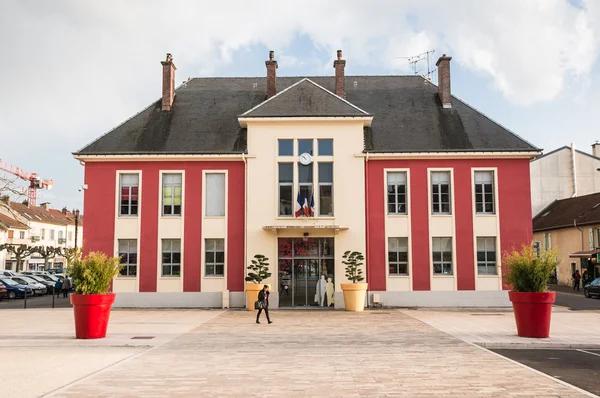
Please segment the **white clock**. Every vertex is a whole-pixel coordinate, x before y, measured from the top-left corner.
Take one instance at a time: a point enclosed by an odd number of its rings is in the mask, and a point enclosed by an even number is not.
[[[299,158],[300,158],[300,163],[303,165],[309,165],[312,161],[312,156],[308,153],[302,153]]]

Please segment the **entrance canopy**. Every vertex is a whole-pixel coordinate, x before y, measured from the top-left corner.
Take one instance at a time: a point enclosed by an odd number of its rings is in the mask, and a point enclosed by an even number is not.
[[[581,251],[569,254],[570,259],[571,258],[591,258],[596,256],[600,253],[600,249],[595,249],[597,250],[593,250]]]
[[[263,230],[267,230],[271,231],[276,232],[280,230],[327,230],[333,231],[336,233],[342,230],[347,230],[350,228],[346,226],[334,225],[312,224],[306,224],[304,225],[280,225],[262,226]]]

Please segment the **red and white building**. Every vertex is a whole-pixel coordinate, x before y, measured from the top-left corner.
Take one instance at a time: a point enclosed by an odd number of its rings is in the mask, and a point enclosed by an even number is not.
[[[450,94],[450,56],[438,59],[438,87],[419,76],[344,76],[345,63],[339,50],[332,77],[276,77],[277,65],[272,52],[266,64],[267,78],[195,78],[174,89],[175,65],[170,54],[163,63],[163,98],[74,154],[85,166],[84,212],[86,219],[85,251],[100,251],[122,257],[123,271],[113,284],[118,306],[243,307],[246,266],[256,253],[269,257],[274,306],[297,307],[315,305],[315,286],[321,275],[332,279],[335,287],[335,308],[344,307],[340,284],[346,282],[342,256],[347,249],[364,253],[369,302],[392,306],[499,306],[508,304],[500,253],[532,240],[529,161],[541,151]]]

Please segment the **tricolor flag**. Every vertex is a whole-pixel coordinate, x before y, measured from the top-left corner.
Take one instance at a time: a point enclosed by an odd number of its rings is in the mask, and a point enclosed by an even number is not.
[[[300,192],[298,192],[296,205],[295,206],[295,217],[299,217],[303,212],[303,208],[300,195]]]
[[[309,212],[311,217],[314,217],[315,211],[314,194],[314,192],[311,196],[311,200]]]
[[[308,206],[308,200],[305,196],[303,206],[303,211],[304,215],[308,217],[310,212],[310,210]]]

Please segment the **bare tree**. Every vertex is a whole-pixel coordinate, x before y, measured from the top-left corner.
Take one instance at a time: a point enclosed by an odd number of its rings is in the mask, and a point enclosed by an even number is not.
[[[16,184],[17,178],[9,178],[5,176],[0,176],[0,210],[4,210],[14,216],[16,216],[16,214],[11,208],[7,202],[12,198],[18,200],[25,197],[23,188],[21,188]]]
[[[60,247],[46,246],[38,246],[33,249],[35,253],[41,254],[39,255],[44,258],[44,267],[48,269],[48,261],[58,255],[62,255],[61,249]]]
[[[24,269],[20,270],[23,260],[33,253],[35,252],[35,248],[31,246],[22,244],[21,245],[9,244],[2,244],[0,247],[0,251],[5,250],[10,254],[14,255],[17,263],[16,266],[16,272],[24,271]]]

